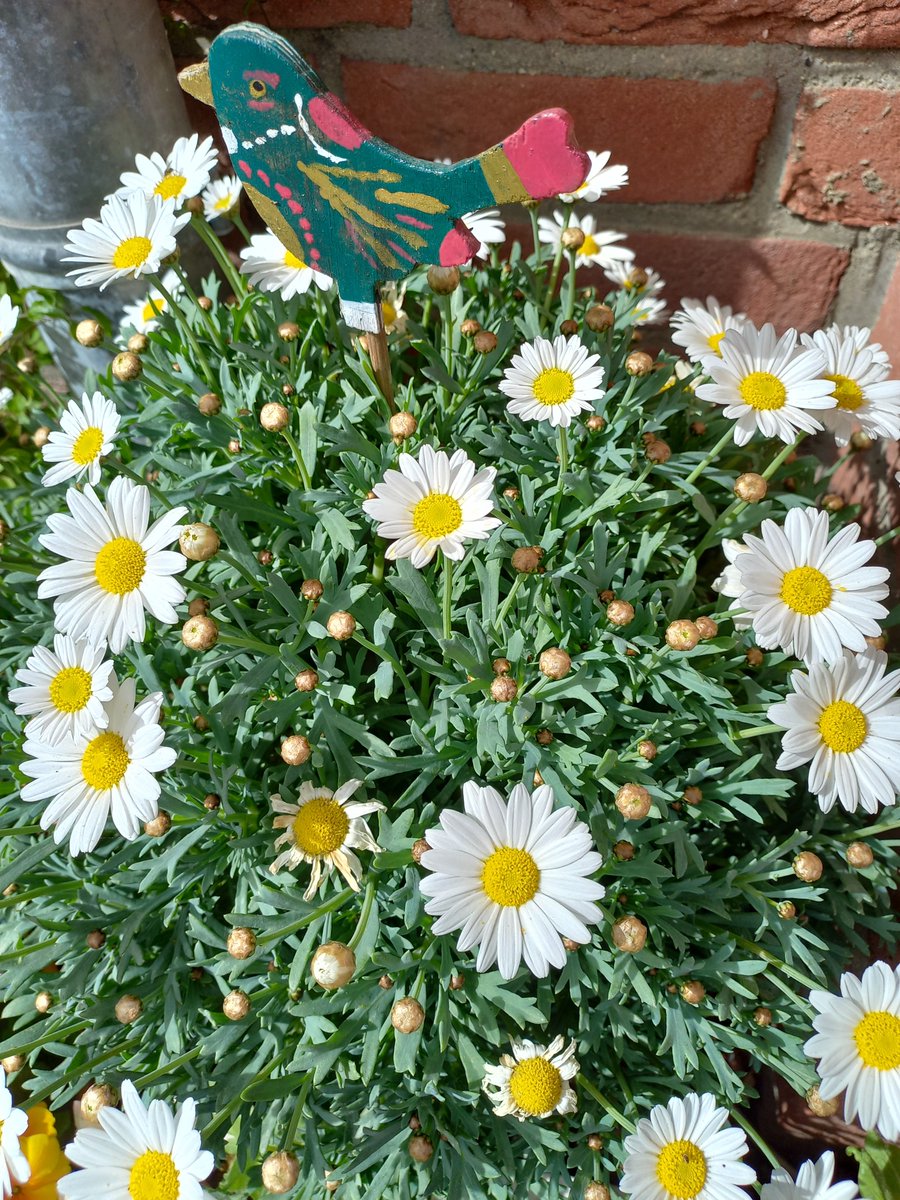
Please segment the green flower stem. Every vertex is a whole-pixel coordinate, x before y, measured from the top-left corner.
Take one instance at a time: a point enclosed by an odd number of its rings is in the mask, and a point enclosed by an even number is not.
[[[250,637],[231,634],[220,634],[217,640],[217,644],[228,645],[251,650],[255,652],[269,656],[278,656],[280,652],[279,648]]]
[[[518,573],[507,595],[496,616],[493,627],[497,628],[503,624],[523,582],[524,576],[522,573]]]
[[[313,912],[309,913],[285,926],[270,931],[258,939],[258,945],[263,946],[284,940],[305,927],[324,916],[341,908],[355,893],[349,887],[344,889],[330,900],[317,907]]]
[[[686,484],[691,484],[718,458],[719,454],[728,443],[732,441],[733,433],[733,428],[730,423],[724,434],[704,458],[693,470],[687,477],[685,481]]]
[[[742,729],[730,735],[735,741],[753,737],[762,736],[775,732],[783,732],[783,727],[775,724],[766,724]],[[718,738],[707,738],[685,744],[692,749],[706,747],[720,744]]]
[[[149,279],[166,301],[173,318],[189,342],[207,382],[212,390],[216,386],[214,377],[209,362],[192,329],[188,318],[175,299],[163,284],[161,278],[157,275],[150,275]]]
[[[49,1042],[67,1043],[69,1039],[93,1026],[93,1021],[81,1020],[68,1025],[57,1025],[49,1028],[41,1026],[40,1036],[35,1039],[18,1043],[8,1041],[0,1045],[0,1052],[3,1056],[26,1055],[37,1049],[42,1049]]]
[[[284,1142],[285,1147],[289,1149],[294,1145],[296,1138],[296,1132],[307,1098],[313,1078],[313,1071],[309,1071],[305,1076],[287,1126]]]
[[[249,245],[251,240],[251,236],[247,227],[241,218],[239,210],[235,209],[228,217],[231,222],[238,230]]]
[[[536,281],[543,261],[542,244],[539,237],[538,214],[539,205],[533,202],[526,205],[528,211],[531,224],[533,243],[533,250],[535,261],[534,273]],[[535,297],[536,304],[539,300],[539,296],[536,292]]]
[[[239,297],[246,294],[246,287],[243,279],[234,266],[222,242],[210,227],[204,217],[199,214],[193,214],[191,218],[191,226],[206,245],[222,269],[235,295]],[[246,237],[246,231],[238,225],[242,232]]]
[[[452,632],[452,595],[453,573],[453,561],[444,554],[443,559],[443,593],[442,614],[443,622],[442,627],[443,637],[445,641],[450,639]]]
[[[858,840],[862,837],[874,837],[883,833],[890,832],[900,829],[900,821],[887,821],[868,826],[862,829],[855,829],[837,836],[837,840],[843,842],[850,842]],[[17,832],[19,831],[13,830],[9,832]]]
[[[235,1109],[242,1103],[244,1088],[241,1088],[230,1102],[214,1116],[211,1121],[201,1130],[201,1137],[204,1142],[208,1140],[213,1132],[221,1125],[230,1118]],[[287,1049],[276,1056],[268,1063],[262,1069],[247,1086],[248,1087],[265,1079],[274,1072],[276,1068],[282,1064],[287,1054]]]
[[[225,353],[225,344],[222,335],[211,314],[200,306],[197,295],[190,283],[186,273],[178,262],[173,264],[173,268],[179,279],[185,292],[196,308],[201,314],[220,353]]]
[[[744,1130],[764,1155],[771,1165],[776,1168],[781,1168],[783,1164],[768,1144],[738,1109],[734,1107],[731,1111],[732,1117]]]
[[[580,1071],[576,1078],[578,1084],[615,1120],[618,1125],[631,1133],[635,1132],[636,1126],[626,1116],[613,1106],[607,1097]]]
[[[452,295],[441,296],[442,321],[441,338],[442,359],[448,375],[452,378],[453,370],[453,345],[454,325]],[[445,412],[451,403],[451,393],[445,388],[441,388],[438,401],[440,410]]]
[[[823,983],[814,979],[803,972],[797,970],[757,944],[736,934],[735,942],[790,978],[810,989],[823,989]]]
[[[563,228],[560,232],[560,239],[555,252],[544,298],[543,309],[545,318],[549,317],[550,308],[554,298],[561,268],[564,251],[562,240],[562,233],[568,228],[572,210],[572,203],[565,204],[564,213],[565,211]]]
[[[418,700],[418,695],[415,691],[405,671],[399,661],[390,654],[382,647],[377,646],[357,631],[353,635],[353,639],[369,651],[389,663],[402,682],[407,693]]]
[[[879,547],[892,540],[900,534],[900,526],[896,526],[876,539],[875,540],[876,547]]]
[[[37,1103],[46,1098],[59,1089],[60,1085],[70,1079],[74,1079],[79,1077],[88,1078],[95,1074],[96,1068],[111,1060],[121,1058],[126,1052],[139,1046],[142,1039],[139,1035],[130,1038],[86,1062],[79,1061],[76,1066],[64,1073],[54,1077],[53,1082],[31,1094],[29,1098],[29,1104]]]
[[[559,468],[556,492],[552,500],[550,522],[551,527],[556,527],[558,520],[558,515],[564,493],[564,476],[569,468],[569,452],[567,430],[561,424],[558,428],[558,448]]]
[[[573,250],[568,252],[569,265],[567,277],[567,283],[566,298],[564,312],[564,319],[569,320],[573,319],[575,307],[576,289],[576,273],[577,269],[576,264],[577,252]]]
[[[156,1069],[133,1080],[136,1088],[142,1088],[191,1061],[201,1053],[202,1045],[198,1043],[190,1050],[172,1060],[165,1063]]]
[[[375,886],[373,882],[367,882],[362,906],[356,927],[352,936],[347,944],[350,949],[355,951],[366,925],[375,897]]]
[[[302,457],[299,446],[288,429],[283,429],[282,435],[289,445],[305,491],[312,491],[312,482],[308,471]]]

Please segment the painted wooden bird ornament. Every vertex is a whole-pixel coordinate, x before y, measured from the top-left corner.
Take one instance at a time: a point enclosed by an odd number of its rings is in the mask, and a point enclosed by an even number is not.
[[[354,328],[377,332],[382,327],[376,289],[380,281],[401,279],[417,264],[461,265],[472,258],[479,244],[460,219],[463,214],[495,204],[538,200],[578,188],[586,176],[590,160],[573,142],[571,117],[560,108],[541,111],[500,143],[474,157],[447,166],[411,157],[372,135],[325,86],[287,40],[261,26],[244,22],[222,31],[212,43],[207,61],[181,71],[179,79],[184,90],[215,107],[225,143],[251,201],[289,253],[336,278],[345,322]]]

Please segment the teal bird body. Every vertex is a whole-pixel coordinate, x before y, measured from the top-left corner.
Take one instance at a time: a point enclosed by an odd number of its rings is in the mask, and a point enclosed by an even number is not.
[[[377,332],[381,325],[375,290],[381,281],[401,279],[417,264],[461,265],[473,257],[479,244],[460,219],[463,214],[495,204],[536,200],[578,188],[587,174],[588,158],[572,142],[572,121],[564,111],[555,108],[535,115],[503,142],[473,157],[448,166],[414,158],[373,136],[324,85],[289,42],[265,28],[247,22],[227,28],[212,43],[207,63],[181,73],[182,87],[214,105],[229,154],[252,202],[291,255],[335,277],[348,325]]]

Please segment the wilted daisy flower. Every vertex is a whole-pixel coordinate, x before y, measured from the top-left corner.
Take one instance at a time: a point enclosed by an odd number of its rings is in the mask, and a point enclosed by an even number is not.
[[[574,192],[558,194],[560,199],[569,203],[579,200],[591,202],[598,200],[602,195],[627,185],[628,181],[628,167],[623,165],[609,164],[611,150],[600,153],[588,149],[587,153],[590,160],[590,168],[584,181]]]
[[[477,211],[466,214],[461,218],[463,222],[480,244],[475,256],[481,258],[488,258],[492,246],[502,244],[506,239],[505,224],[498,209],[493,208],[487,210]]]
[[[120,324],[122,328],[129,328],[138,333],[146,333],[158,326],[160,316],[168,307],[168,299],[155,287],[151,287],[144,298],[125,306]],[[183,291],[183,286],[177,274],[173,271],[167,271],[160,282],[172,298],[178,298]]]
[[[714,1095],[690,1093],[683,1098],[674,1097],[665,1105],[654,1106],[649,1117],[640,1120],[634,1133],[624,1139],[626,1157],[619,1187],[622,1192],[639,1200],[746,1200],[745,1186],[752,1184],[756,1177],[753,1168],[739,1161],[749,1150],[742,1130],[726,1126],[728,1111],[716,1106]]]
[[[847,1121],[857,1119],[864,1130],[876,1129],[888,1142],[900,1139],[900,965],[893,970],[883,960],[866,967],[861,979],[847,972],[840,977],[840,996],[813,989],[808,998],[817,1012],[812,1024],[817,1033],[805,1043],[804,1050],[807,1055],[818,1060],[819,1091],[823,1100],[833,1099],[844,1092],[844,1114]]]
[[[782,528],[769,519],[762,522],[759,536],[745,535],[747,550],[734,560],[744,589],[738,600],[750,616],[759,646],[766,649],[780,648],[810,664],[825,660],[835,663],[840,659],[843,646],[856,651],[866,650],[865,637],[880,635],[879,621],[889,614],[880,601],[888,595],[888,569],[864,565],[875,553],[874,541],[859,541],[860,525],[848,524],[829,541],[828,513],[811,509],[792,508]]]
[[[77,286],[104,288],[116,279],[135,278],[158,270],[162,261],[175,251],[177,234],[191,218],[189,213],[177,215],[173,206],[156,196],[148,198],[140,192],[125,197],[115,194],[108,199],[101,210],[99,219],[86,218],[81,228],[68,231],[65,249],[70,252],[61,261],[87,264],[66,273],[74,278]]]
[[[204,207],[204,214],[207,220],[211,221],[218,218],[227,217],[237,209],[240,202],[242,187],[240,180],[235,175],[227,175],[211,182],[203,189],[202,196]]]
[[[713,580],[712,587],[717,593],[733,599],[733,603],[729,606],[729,611],[733,613],[732,620],[736,630],[748,629],[752,623],[751,619],[742,613],[742,606],[739,599],[745,590],[739,569],[735,564],[736,556],[749,548],[742,542],[735,539],[725,538],[720,545],[727,560],[727,564],[719,575]]]
[[[165,201],[174,201],[180,207],[184,201],[200,193],[209,183],[211,172],[217,162],[217,153],[212,137],[207,137],[201,142],[198,134],[194,133],[188,137],[179,138],[166,158],[156,151],[149,156],[138,154],[134,162],[138,170],[122,173],[120,194],[129,195],[134,192],[150,197],[155,196]]]
[[[104,704],[113,697],[109,684],[114,663],[104,660],[105,644],[94,645],[83,640],[77,642],[67,635],[56,634],[52,651],[42,645],[34,648],[24,667],[16,671],[16,679],[25,686],[9,690],[9,698],[18,714],[31,717],[25,728],[26,737],[53,744],[67,737],[76,737],[86,733],[94,726],[105,727],[107,720]]]
[[[43,486],[52,486],[67,479],[77,479],[86,473],[90,484],[97,484],[101,474],[100,459],[112,451],[120,419],[114,403],[98,392],[89,395],[85,392],[80,403],[72,399],[60,418],[60,430],[50,432],[48,440],[42,447],[43,461],[55,464],[42,477]]]
[[[870,437],[882,437],[895,440],[900,436],[900,381],[886,379],[890,367],[876,360],[871,349],[860,348],[857,335],[843,333],[835,326],[801,337],[804,344],[821,352],[826,360],[824,376],[832,382],[837,407],[822,413],[822,422],[833,432],[838,446],[846,445],[857,426]]]
[[[596,903],[606,890],[588,877],[602,865],[600,855],[594,850],[589,829],[568,806],[554,809],[554,791],[544,784],[530,794],[522,784],[515,785],[506,804],[496,789],[467,782],[463,788],[464,813],[443,809],[439,825],[425,834],[431,848],[421,857],[421,865],[433,873],[419,881],[420,892],[429,897],[424,910],[437,918],[431,931],[438,936],[460,928],[458,950],[462,952],[479,945],[476,969],[484,972],[496,961],[504,978],[513,978],[523,958],[530,971],[539,978],[547,975],[551,966],[561,968],[567,959],[562,937],[585,945],[591,938],[589,927],[602,917]]]
[[[590,214],[579,218],[573,215],[568,216],[556,209],[552,217],[540,217],[538,221],[540,243],[558,248],[564,229],[580,229],[584,236],[584,242],[576,252],[576,266],[598,265],[605,270],[615,262],[633,262],[634,252],[626,246],[617,244],[625,240],[626,234],[608,230],[598,231],[596,219]]]
[[[567,427],[578,413],[593,409],[593,402],[604,395],[602,384],[604,369],[599,364],[599,355],[590,353],[578,338],[559,335],[553,341],[538,337],[531,343],[524,343],[505,372],[497,388],[510,398],[506,411],[525,420],[548,421],[552,427]]]
[[[316,894],[328,871],[335,867],[354,891],[358,891],[363,868],[353,849],[363,849],[376,853],[380,850],[363,818],[376,811],[385,811],[385,806],[378,801],[347,803],[362,784],[361,780],[353,779],[342,785],[335,791],[306,782],[301,785],[297,804],[286,803],[278,794],[270,797],[273,811],[280,814],[274,821],[274,828],[286,830],[276,839],[275,846],[287,846],[272,862],[270,869],[274,874],[284,866],[292,869],[305,861],[312,864],[311,878],[303,898],[308,901]]]
[[[727,331],[718,348],[718,356],[712,353],[701,361],[713,382],[698,385],[695,390],[698,398],[724,406],[724,416],[735,421],[734,438],[736,445],[746,445],[758,429],[765,437],[778,437],[786,443],[793,441],[799,431],[813,432],[822,429],[822,423],[808,411],[834,408],[836,404],[832,382],[824,376],[825,356],[818,350],[797,351],[797,331],[790,330],[778,338],[772,325],[766,323],[760,331],[748,323],[741,329]]]
[[[381,304],[383,325],[386,333],[396,332],[400,335],[406,331],[408,316],[403,306],[406,292],[405,284],[399,287],[395,281],[389,281],[381,286]]]
[[[148,528],[150,497],[149,489],[118,476],[110,484],[104,506],[88,484],[82,494],[72,487],[65,493],[70,515],[52,513],[47,520],[50,532],[39,536],[43,546],[69,561],[44,569],[39,576],[39,598],[55,597],[56,627],[76,638],[85,637],[96,645],[106,640],[114,654],[121,652],[129,639],[144,640],[146,607],[157,620],[173,624],[178,618],[173,606],[184,600],[184,587],[172,577],[184,570],[188,563],[181,553],[165,549],[178,535],[185,507],[175,507]]]
[[[27,1159],[21,1148],[19,1139],[24,1135],[28,1122],[27,1113],[13,1106],[13,1096],[6,1086],[6,1076],[4,1068],[0,1065],[0,1197],[11,1197],[14,1193],[14,1185],[27,1183],[30,1175],[30,1167]]]
[[[112,1200],[201,1200],[204,1194],[201,1183],[213,1172],[215,1161],[211,1153],[202,1149],[200,1135],[195,1129],[196,1105],[194,1099],[187,1099],[173,1112],[162,1100],[152,1100],[146,1108],[133,1084],[126,1079],[121,1086],[121,1112],[111,1107],[103,1107],[98,1114],[99,1128],[80,1129],[65,1151],[70,1161],[80,1169],[60,1179],[57,1185],[62,1200],[95,1200],[99,1195]]]
[[[105,729],[92,728],[86,733],[54,743],[27,739],[23,749],[29,757],[20,768],[32,780],[21,789],[21,798],[27,802],[51,800],[40,816],[41,829],[54,827],[54,839],[58,844],[69,838],[70,853],[76,855],[95,848],[110,814],[117,831],[129,841],[137,837],[142,824],[157,816],[160,787],[155,775],[171,766],[177,758],[176,750],[163,745],[164,732],[158,722],[163,694],[153,693],[135,705],[135,681],[129,677],[120,684],[110,675],[112,697],[105,707],[107,722]]]
[[[859,1195],[857,1183],[850,1181],[842,1181],[832,1184],[835,1162],[834,1153],[828,1149],[816,1163],[809,1160],[801,1164],[795,1182],[788,1172],[782,1169],[774,1169],[769,1183],[763,1185],[759,1200],[856,1200]]]
[[[516,1116],[520,1121],[544,1118],[554,1113],[567,1114],[577,1110],[577,1096],[570,1082],[578,1072],[579,1064],[575,1058],[575,1041],[566,1046],[563,1036],[557,1036],[546,1048],[527,1040],[512,1040],[512,1054],[503,1054],[498,1065],[485,1063],[485,1075],[482,1087],[493,1106],[494,1116]]]
[[[20,312],[19,307],[13,305],[9,295],[5,293],[0,296],[0,349],[2,349],[12,336],[16,326]]]
[[[313,284],[321,290],[327,290],[334,283],[330,276],[308,265],[304,260],[285,248],[279,240],[271,231],[251,237],[250,245],[239,251],[243,261],[240,269],[242,274],[249,276],[250,283],[264,292],[278,292],[284,300],[306,293]]]
[[[900,670],[885,675],[888,655],[869,647],[858,656],[846,651],[834,665],[812,665],[808,674],[796,669],[791,674],[791,689],[784,702],[772,705],[767,712],[769,720],[787,730],[782,741],[782,752],[776,765],[779,770],[792,770],[810,761],[808,789],[817,796],[822,811],[830,811],[836,799],[849,813],[861,806],[866,812],[875,813],[880,805],[894,805],[900,786]]]
[[[467,540],[485,540],[502,521],[489,515],[494,506],[493,483],[496,473],[495,468],[489,467],[476,472],[475,465],[461,449],[449,456],[426,445],[421,448],[417,459],[405,453],[398,456],[399,471],[388,470],[383,480],[374,486],[375,498],[364,502],[362,507],[367,516],[378,522],[377,534],[392,540],[385,551],[387,559],[409,558],[416,569],[426,566],[440,549],[448,559],[462,560]]]
[[[604,272],[607,278],[618,287],[630,293],[643,296],[657,296],[665,286],[665,282],[653,268],[644,269],[636,267],[633,262],[613,262]]]
[[[720,305],[714,297],[709,296],[705,305],[695,299],[683,299],[679,310],[674,313],[670,321],[673,332],[672,341],[685,349],[688,358],[693,362],[699,362],[711,355],[721,356],[720,346],[726,332],[731,329],[740,329],[749,323],[745,313],[734,313],[730,307]]]

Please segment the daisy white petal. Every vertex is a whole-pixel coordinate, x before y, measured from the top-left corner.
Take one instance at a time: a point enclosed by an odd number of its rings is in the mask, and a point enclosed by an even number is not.
[[[139,333],[149,332],[158,326],[160,315],[167,309],[168,299],[156,288],[151,288],[144,298],[125,306],[120,323],[121,327]],[[162,278],[162,285],[171,296],[178,298],[183,291],[183,285],[175,271],[167,271]]]
[[[505,223],[502,219],[498,209],[489,209],[463,214],[462,221],[479,242],[479,247],[474,257],[483,258],[488,258],[492,246],[502,244],[506,239]]]
[[[626,186],[628,182],[628,167],[623,165],[610,164],[611,150],[600,153],[588,149],[587,153],[590,161],[588,174],[582,184],[573,192],[559,194],[560,199],[569,203],[580,200],[592,203],[610,191]]]
[[[539,239],[541,243],[558,248],[564,229],[580,229],[584,236],[584,242],[576,251],[576,267],[595,265],[607,270],[616,262],[633,262],[634,252],[627,247],[619,244],[625,239],[625,234],[607,230],[598,230],[595,218],[589,214],[580,218],[557,210],[552,217],[540,217],[538,221]]]
[[[86,264],[66,273],[74,278],[77,286],[98,287],[102,290],[117,278],[135,278],[158,270],[162,261],[175,251],[177,234],[190,219],[190,213],[176,214],[174,206],[156,196],[148,197],[138,191],[128,196],[112,195],[104,205],[98,219],[87,218],[80,229],[70,230],[65,248],[69,252],[61,261]]]
[[[210,221],[220,218],[227,217],[235,212],[239,205],[242,191],[241,181],[235,175],[228,175],[211,182],[203,189],[202,196],[205,218]]]
[[[278,292],[284,300],[306,293],[313,284],[321,290],[327,290],[334,283],[331,277],[309,265],[301,258],[283,246],[280,240],[268,229],[265,234],[252,236],[249,246],[241,250],[241,273],[248,276],[251,284],[265,292]]]
[[[559,1036],[547,1047],[528,1042],[513,1041],[513,1057],[504,1054],[500,1064],[485,1064],[485,1074],[482,1086],[491,1103],[496,1116],[514,1116],[520,1121],[545,1118],[555,1113],[565,1114],[577,1111],[577,1098],[570,1082],[580,1068],[574,1056],[575,1048],[574,1040],[567,1047],[563,1038]]]
[[[773,1171],[770,1182],[763,1185],[759,1200],[857,1200],[859,1193],[857,1184],[851,1180],[832,1183],[835,1163],[834,1153],[830,1150],[823,1153],[816,1163],[808,1160],[800,1165],[795,1181],[787,1171],[780,1169]]]
[[[23,686],[10,690],[9,697],[18,714],[30,716],[25,732],[28,739],[54,744],[68,737],[77,737],[88,732],[92,726],[105,728],[107,721],[104,705],[112,698],[110,683],[114,678],[112,660],[104,660],[106,644],[96,646],[85,640],[75,641],[67,635],[56,634],[52,651],[38,646],[15,677]]]
[[[655,297],[664,289],[665,283],[656,271],[651,268],[644,269],[636,267],[630,262],[615,262],[608,267],[604,273],[608,279],[621,289],[630,294],[645,297]]]
[[[885,356],[876,356],[877,345],[870,347],[860,340],[861,331],[855,328],[843,331],[834,325],[828,329],[800,336],[805,345],[822,353],[826,361],[824,374],[832,383],[837,406],[822,413],[822,422],[833,432],[838,446],[846,446],[857,427],[870,437],[896,440],[900,435],[900,380],[887,379],[890,368]]]
[[[17,324],[20,311],[19,307],[13,305],[9,295],[5,293],[0,296],[0,351],[12,336]]]
[[[41,449],[44,461],[53,465],[45,473],[42,480],[43,486],[50,486],[66,480],[77,479],[86,473],[90,484],[96,484],[100,477],[100,460],[112,451],[120,420],[115,404],[98,392],[89,395],[84,392],[81,402],[70,401],[61,419],[62,429],[50,432],[48,440]]]
[[[165,158],[157,151],[149,156],[136,155],[136,171],[126,172],[121,176],[121,187],[118,194],[127,195],[135,193],[172,202],[180,206],[186,200],[199,194],[207,185],[217,160],[217,152],[211,136],[200,141],[199,134],[195,133],[187,137],[179,138]]]
[[[506,370],[498,387],[509,399],[506,410],[524,420],[548,421],[552,427],[567,427],[578,413],[593,409],[593,402],[604,395],[602,384],[604,370],[599,364],[599,355],[590,353],[577,337],[567,338],[561,334],[553,342],[539,337],[521,347]]]
[[[688,358],[693,362],[699,362],[711,355],[720,355],[720,344],[728,330],[744,328],[749,322],[745,314],[732,312],[730,307],[720,305],[716,299],[710,296],[705,303],[692,299],[683,299],[679,310],[675,312],[670,321],[673,342],[685,349]]]
[[[0,1065],[0,1197],[10,1197],[19,1190],[18,1185],[27,1183],[31,1174],[31,1167],[22,1147],[20,1140],[26,1132],[28,1121],[26,1113],[14,1106],[12,1094],[6,1086],[6,1076],[4,1068]]]

